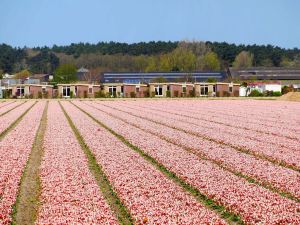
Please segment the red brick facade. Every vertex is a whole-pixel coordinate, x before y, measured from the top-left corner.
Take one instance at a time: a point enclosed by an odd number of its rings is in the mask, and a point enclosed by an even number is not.
[[[128,85],[124,84],[123,87],[123,93],[124,97],[148,97],[149,95],[149,88],[147,86],[143,85],[139,86],[140,85]]]

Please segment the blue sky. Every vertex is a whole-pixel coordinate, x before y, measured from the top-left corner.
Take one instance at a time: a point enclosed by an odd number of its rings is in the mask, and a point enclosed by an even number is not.
[[[287,48],[300,47],[300,0],[294,0],[0,0],[0,43],[5,43],[15,46],[52,46],[53,44],[64,45],[72,43],[83,42],[97,43],[99,41],[135,42],[157,40],[171,41],[189,39],[213,41],[224,41],[232,43],[257,44],[271,44]]]

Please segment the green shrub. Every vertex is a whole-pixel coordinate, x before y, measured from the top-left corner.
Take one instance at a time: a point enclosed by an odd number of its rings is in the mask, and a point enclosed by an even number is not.
[[[252,90],[250,94],[249,93],[249,97],[259,97],[263,96],[263,94],[257,90]]]
[[[153,90],[151,93],[151,97],[155,97],[155,92]]]
[[[273,95],[271,96],[281,96],[283,94],[281,92],[277,91],[276,91],[272,93]]]
[[[293,92],[294,91],[293,87],[284,86],[282,89],[282,94],[285,94],[289,92]]]
[[[42,97],[42,92],[40,90],[38,93],[38,97],[40,100],[43,96]]]
[[[48,92],[47,90],[45,93],[44,91],[44,98],[48,99],[47,98],[49,97]]]
[[[136,93],[134,92],[130,92],[130,96],[131,98],[135,98],[136,97]]]
[[[70,98],[73,98],[74,96],[74,95],[73,91],[70,91]]]
[[[192,91],[191,89],[189,92],[189,97],[195,97],[196,96],[194,87]]]
[[[171,93],[168,89],[166,92],[166,97],[171,97]]]
[[[104,92],[100,90],[101,91],[95,92],[94,96],[95,94],[95,98],[105,98],[106,96]]]
[[[280,96],[283,94],[279,91],[274,91],[276,92],[272,91],[265,91],[264,94],[264,96],[272,97],[273,96]]]

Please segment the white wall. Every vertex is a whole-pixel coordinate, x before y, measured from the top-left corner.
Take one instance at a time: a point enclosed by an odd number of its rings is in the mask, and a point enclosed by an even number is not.
[[[264,88],[264,91],[270,91],[277,92],[281,92],[281,85],[279,84],[266,84]]]
[[[242,86],[239,88],[239,96],[244,97],[248,96],[247,95],[246,91],[247,93],[247,88]]]

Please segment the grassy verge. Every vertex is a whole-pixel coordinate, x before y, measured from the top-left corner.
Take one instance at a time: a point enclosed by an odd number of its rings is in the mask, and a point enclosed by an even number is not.
[[[257,179],[252,177],[236,171],[226,166],[221,162],[220,161],[208,158],[205,154],[201,154],[200,152],[195,149],[184,146],[173,140],[171,140],[162,136],[158,136],[155,132],[150,131],[142,127],[127,121],[124,119],[120,117],[104,111],[100,109],[93,107],[94,108],[102,113],[104,113],[123,122],[143,131],[151,134],[158,137],[163,140],[168,142],[181,148],[197,156],[200,160],[204,160],[209,161],[217,165],[221,168],[239,177],[246,179],[249,183],[253,183],[264,188],[269,190],[282,196],[288,198],[292,200],[300,203],[300,199],[297,198],[292,194],[288,192],[282,191],[274,187],[271,183],[258,181]]]
[[[89,148],[78,130],[67,113],[63,107],[60,102],[59,102],[62,109],[78,141],[86,156],[88,160],[88,165],[91,172],[94,176],[97,182],[104,197],[117,217],[120,224],[127,225],[135,224],[127,208],[123,204],[117,195],[114,191],[112,186],[109,181],[101,166],[97,162],[95,156]]]
[[[12,129],[16,127],[17,125],[28,112],[37,102],[36,102],[31,106],[22,114],[8,127],[0,134],[0,141],[5,137],[7,133],[9,133]]]
[[[91,118],[94,121],[115,136],[126,145],[141,155],[145,160],[149,162],[166,176],[172,180],[193,196],[200,202],[208,208],[213,211],[217,213],[230,224],[244,224],[240,217],[236,214],[228,210],[222,205],[219,204],[205,195],[200,192],[199,190],[187,183],[179,177],[174,173],[168,170],[165,166],[149,155],[147,154],[138,147],[130,143],[127,139],[110,128],[95,118],[90,114],[71,102],[74,106]]]
[[[31,152],[24,171],[22,175],[21,180],[19,191],[16,202],[13,208],[12,218],[13,220],[12,224],[34,224],[38,214],[39,198],[41,190],[41,184],[39,174],[39,170],[41,162],[43,155],[43,141],[46,129],[47,121],[47,116],[48,102],[47,102],[43,112],[39,127],[37,131]]]

